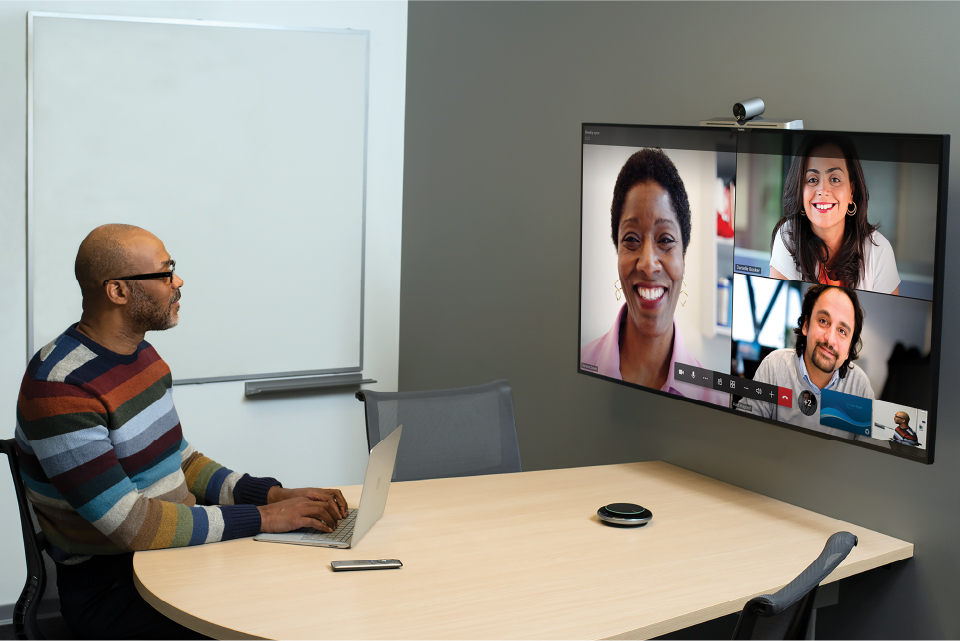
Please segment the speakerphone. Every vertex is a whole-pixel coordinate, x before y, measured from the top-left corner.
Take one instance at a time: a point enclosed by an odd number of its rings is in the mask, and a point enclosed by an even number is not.
[[[630,503],[613,503],[602,507],[597,511],[598,517],[605,523],[617,526],[636,527],[646,525],[652,518],[652,512],[648,509],[638,505]]]

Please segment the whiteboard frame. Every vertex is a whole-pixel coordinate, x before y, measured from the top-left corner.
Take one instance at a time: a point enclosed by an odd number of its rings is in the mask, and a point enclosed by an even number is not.
[[[173,380],[173,385],[228,381],[353,373],[362,372],[364,356],[366,237],[367,171],[369,136],[370,30],[363,30],[225,22],[190,19],[174,19],[94,14],[77,14],[64,12],[27,11],[26,64],[26,206],[26,363],[28,364],[35,353],[34,310],[34,246],[33,196],[34,82],[34,18],[57,18],[215,27],[334,33],[366,36],[365,94],[364,99],[364,138],[361,213],[360,321],[359,365],[355,367],[221,376]]]

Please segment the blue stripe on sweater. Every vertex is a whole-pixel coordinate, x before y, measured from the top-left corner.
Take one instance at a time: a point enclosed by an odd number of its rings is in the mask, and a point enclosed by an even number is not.
[[[98,495],[77,509],[77,512],[87,520],[92,523],[100,519],[106,514],[128,493],[136,491],[134,484],[124,475],[118,481],[98,494]],[[76,503],[68,497],[72,505]]]
[[[211,477],[208,482],[204,492],[204,500],[210,505],[218,505],[220,502],[220,492],[224,481],[231,471],[225,467],[220,467]]]
[[[76,340],[61,334],[55,341],[55,347],[39,367],[33,378],[40,380],[47,380],[53,368],[74,350],[79,344]]]
[[[73,385],[80,386],[93,380],[104,374],[116,366],[116,363],[98,354],[97,356],[74,370],[65,378],[64,382]]]
[[[24,470],[21,466],[21,477],[26,487],[39,494],[48,498],[60,500],[64,500],[64,497],[56,489],[52,484],[39,481],[24,473]]]
[[[159,460],[153,461],[145,468],[130,478],[139,489],[144,490],[148,488],[153,484],[175,472],[181,468],[180,462],[180,458],[176,451],[171,448],[170,453],[166,455]]]
[[[162,438],[178,426],[179,420],[176,412],[172,410],[161,417],[148,429],[122,443],[116,443],[114,448],[118,458],[125,458],[133,456],[147,448],[157,440]]]
[[[209,526],[209,522],[206,509],[196,507],[191,509],[193,516],[193,531],[188,545],[196,545],[205,543]]]
[[[91,440],[73,447],[65,448],[51,456],[39,459],[42,467],[47,476],[51,478],[69,471],[97,458],[110,451],[110,441],[101,440]]]
[[[108,450],[112,447],[109,439],[107,427],[101,425],[90,427],[46,438],[31,441],[34,453],[41,462],[65,452],[82,448],[91,443],[101,442]],[[81,464],[82,461],[73,466]]]
[[[229,540],[237,538],[256,535],[261,530],[261,517],[257,507],[250,505],[221,506],[221,512],[224,522],[224,528],[221,540]]]
[[[162,397],[131,418],[121,427],[112,431],[111,436],[115,445],[120,446],[128,441],[136,438],[153,427],[155,423],[159,423],[164,427],[158,433],[164,432],[178,422],[172,398],[172,392],[168,389]],[[117,454],[121,458],[127,455]],[[172,419],[172,423],[168,422]]]

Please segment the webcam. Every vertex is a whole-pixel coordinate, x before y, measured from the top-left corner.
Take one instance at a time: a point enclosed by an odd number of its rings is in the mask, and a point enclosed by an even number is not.
[[[747,121],[763,114],[765,107],[764,103],[760,97],[756,97],[734,104],[733,109],[734,118],[742,125]]]
[[[803,120],[767,120],[761,117],[765,110],[765,103],[759,96],[750,99],[735,103],[733,107],[733,118],[727,117],[720,117],[700,121],[700,126],[709,126],[734,128],[740,131],[765,128],[780,129],[803,129]]]

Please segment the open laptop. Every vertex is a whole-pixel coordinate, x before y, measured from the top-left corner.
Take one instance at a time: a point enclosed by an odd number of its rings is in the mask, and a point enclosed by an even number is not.
[[[269,533],[262,533],[254,537],[254,541],[261,541],[348,549],[353,547],[380,518],[384,511],[395,463],[402,427],[400,425],[386,438],[376,445],[370,453],[360,500],[358,508],[348,510],[348,516],[341,521],[333,532],[327,533],[311,528],[305,528],[291,532],[275,534]]]

